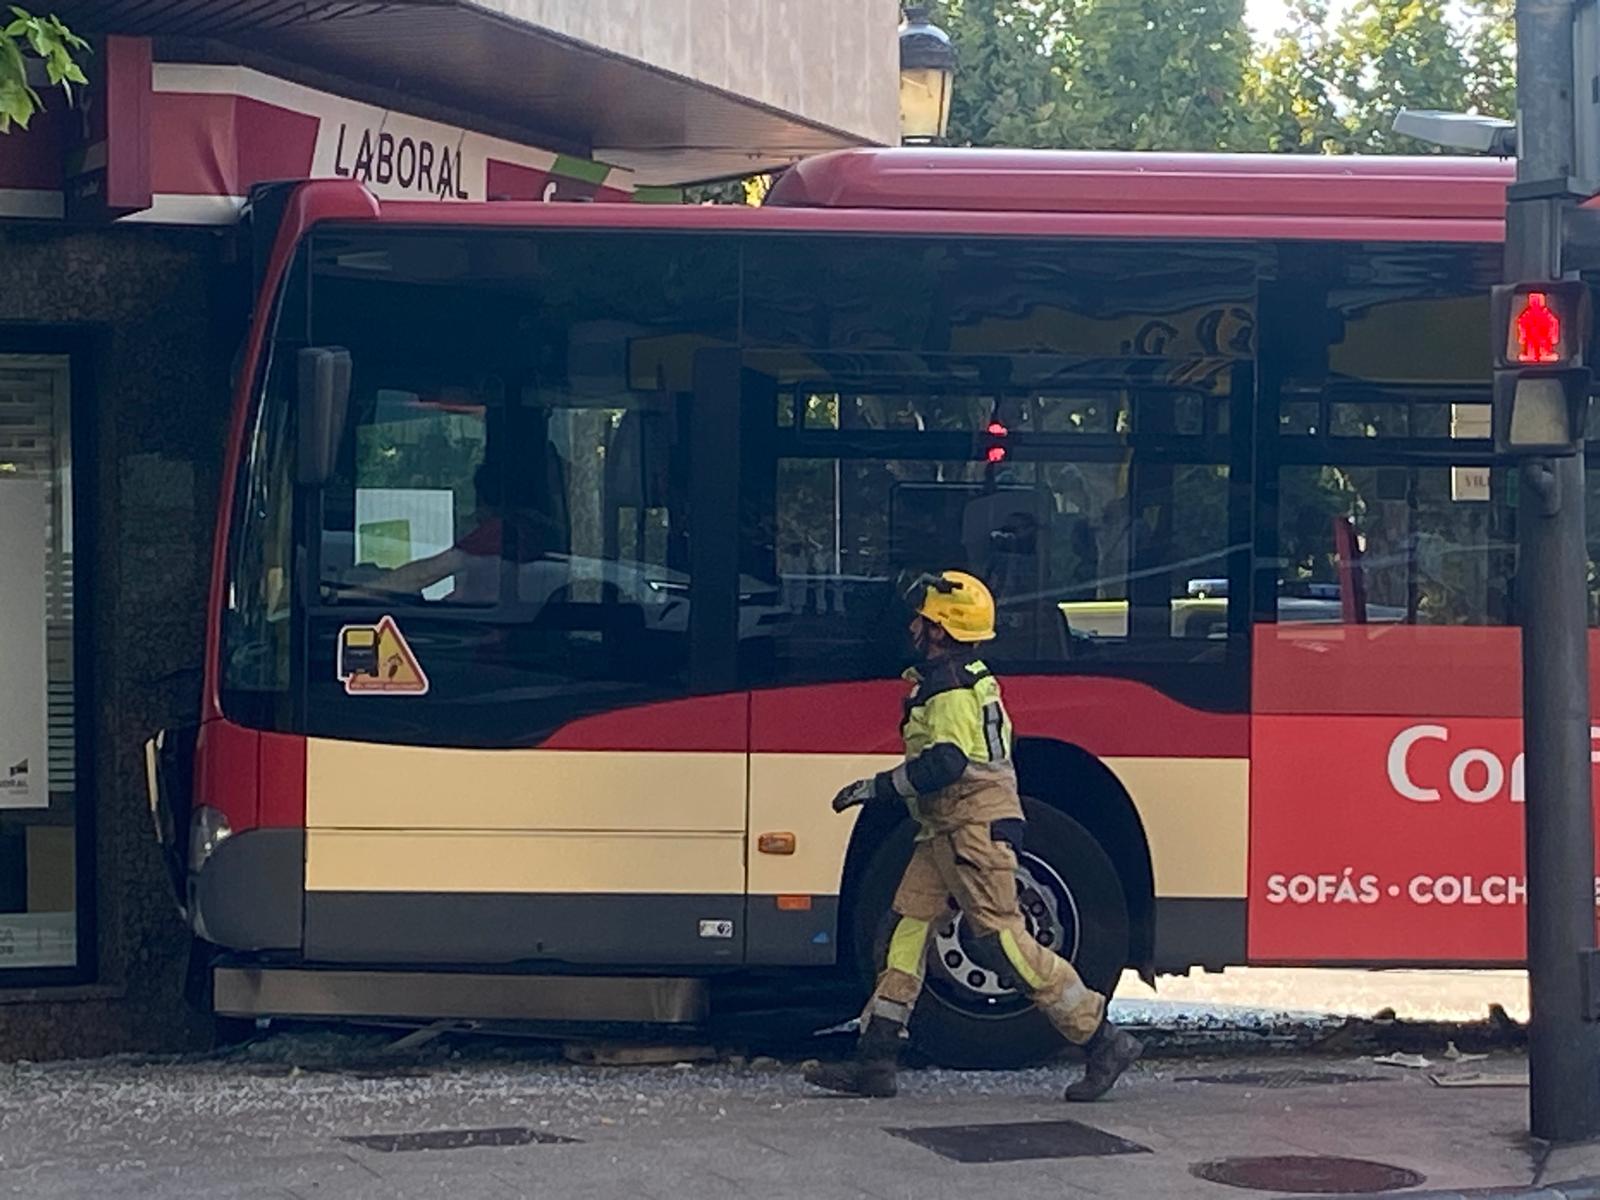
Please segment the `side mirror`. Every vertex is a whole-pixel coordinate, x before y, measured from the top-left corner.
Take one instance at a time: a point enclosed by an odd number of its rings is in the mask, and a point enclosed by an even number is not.
[[[347,415],[352,373],[352,360],[348,350],[336,347],[309,347],[298,350],[298,444],[297,479],[301,485],[318,486],[326,483],[333,472]]]

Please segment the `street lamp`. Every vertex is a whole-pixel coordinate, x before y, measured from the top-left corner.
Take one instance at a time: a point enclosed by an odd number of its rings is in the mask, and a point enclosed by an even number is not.
[[[1392,132],[1445,148],[1478,154],[1516,157],[1518,140],[1516,122],[1482,115],[1432,110],[1416,110],[1401,108],[1392,122]]]
[[[929,20],[929,4],[914,3],[907,6],[899,30],[900,77],[900,125],[902,142],[906,144],[931,144],[943,138],[948,127],[952,81],[957,55],[947,33]]]

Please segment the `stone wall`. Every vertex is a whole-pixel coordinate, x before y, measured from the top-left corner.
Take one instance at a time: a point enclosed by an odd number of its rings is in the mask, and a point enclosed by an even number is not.
[[[898,49],[899,0],[647,0],[482,0],[486,8],[687,78],[883,145],[899,142]]]
[[[145,801],[142,743],[156,728],[192,720],[197,714],[210,551],[226,428],[230,362],[243,330],[247,277],[231,261],[231,232],[134,226],[87,230],[0,223],[0,329],[11,343],[68,335],[74,342],[75,485],[89,498],[75,546],[76,620],[90,622],[94,652],[75,669],[93,678],[94,712],[79,724],[93,770],[80,778],[79,803],[94,806],[99,964],[95,982],[78,988],[7,991],[0,977],[0,1058],[44,1058],[190,1046],[206,1034],[204,1021],[188,1010],[181,995],[189,941],[169,896]]]

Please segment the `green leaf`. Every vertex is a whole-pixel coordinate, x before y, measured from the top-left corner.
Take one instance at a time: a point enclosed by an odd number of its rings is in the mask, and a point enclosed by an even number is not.
[[[19,86],[12,79],[0,83],[0,116],[24,129],[28,127],[29,121],[36,108],[36,98],[31,95],[31,90],[24,85]]]
[[[54,15],[42,18],[17,5],[9,5],[13,19],[0,30],[0,133],[8,132],[13,123],[25,129],[33,114],[44,106],[42,99],[28,83],[24,46],[43,62],[46,76],[51,86],[59,87],[70,104],[73,84],[87,84],[86,76],[76,60],[75,53],[88,53],[88,43],[73,32]]]

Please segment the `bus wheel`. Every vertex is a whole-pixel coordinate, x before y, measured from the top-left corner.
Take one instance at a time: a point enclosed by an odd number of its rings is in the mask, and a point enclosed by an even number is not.
[[[1095,838],[1077,821],[1035,800],[1024,799],[1028,832],[1017,870],[1019,904],[1030,932],[1041,942],[1070,960],[1089,987],[1109,995],[1128,960],[1130,935],[1125,897],[1114,865]],[[912,1042],[923,1056],[942,1066],[958,1068],[1012,1068],[1037,1063],[1063,1048],[1062,1038],[1030,1003],[1015,981],[972,961],[968,949],[972,934],[954,900],[947,918],[935,925],[925,966],[925,987],[911,1023]],[[889,904],[914,845],[915,826],[907,820],[885,841],[870,861],[856,899],[854,933],[858,967],[869,980],[882,962],[894,921]]]

